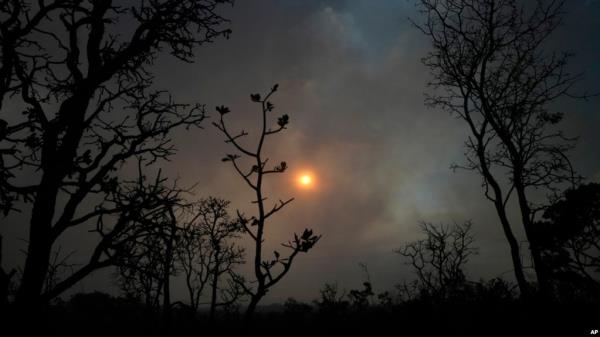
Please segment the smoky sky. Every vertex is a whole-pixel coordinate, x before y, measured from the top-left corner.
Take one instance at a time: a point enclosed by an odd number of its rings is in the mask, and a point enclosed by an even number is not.
[[[279,301],[289,297],[305,300],[315,299],[322,284],[337,282],[341,288],[359,288],[365,276],[357,263],[366,263],[375,292],[388,290],[398,283],[411,278],[410,270],[393,250],[404,243],[420,238],[418,222],[447,223],[472,221],[479,254],[471,259],[466,271],[471,278],[512,277],[509,250],[491,204],[484,199],[480,178],[474,172],[452,171],[449,165],[464,162],[463,145],[468,131],[459,120],[442,111],[425,107],[423,102],[429,75],[421,60],[430,48],[430,42],[410,24],[409,18],[419,21],[414,2],[401,0],[355,1],[236,1],[235,6],[223,9],[223,15],[231,20],[232,36],[198,48],[194,64],[183,64],[167,56],[154,64],[157,88],[169,89],[178,101],[204,103],[214,119],[216,105],[228,105],[232,111],[228,116],[233,128],[244,129],[255,135],[260,109],[248,99],[251,92],[263,93],[277,82],[280,88],[273,99],[276,108],[273,117],[286,113],[291,120],[288,130],[270,140],[265,151],[273,164],[285,160],[291,168],[285,174],[269,177],[267,188],[268,203],[295,196],[296,200],[276,215],[267,230],[267,251],[292,238],[294,232],[309,227],[324,236],[313,250],[298,257],[289,274],[269,294],[266,302]],[[213,195],[232,200],[231,207],[251,214],[253,196],[231,167],[220,160],[225,154],[234,152],[208,120],[203,129],[177,133],[173,138],[179,152],[168,162],[159,163],[163,172],[183,186],[196,184],[192,198]],[[570,70],[585,73],[576,90],[600,92],[600,1],[573,0],[567,3],[565,21],[547,46],[575,52]],[[579,137],[572,159],[576,169],[590,181],[600,181],[600,98],[587,101],[563,100],[552,107],[565,113],[564,128],[569,135]],[[97,272],[75,287],[75,291],[90,291],[111,284],[106,272]],[[316,180],[315,189],[300,190],[295,183],[298,173],[312,170]],[[81,241],[77,233],[64,240],[65,247]],[[176,297],[183,295],[176,282],[174,292]],[[15,233],[19,230],[3,227],[3,231]],[[17,226],[19,217],[15,215],[12,226]],[[12,240],[15,247],[23,242]],[[514,230],[523,238],[519,227]]]

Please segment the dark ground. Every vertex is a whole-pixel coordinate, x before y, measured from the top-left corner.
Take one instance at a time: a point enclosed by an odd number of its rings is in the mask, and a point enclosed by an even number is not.
[[[346,335],[381,336],[589,336],[592,330],[600,328],[600,306],[596,303],[587,302],[571,303],[525,303],[520,300],[479,300],[465,299],[442,303],[423,299],[407,301],[400,304],[370,305],[360,308],[348,302],[307,304],[288,300],[279,311],[263,311],[257,313],[251,323],[247,324],[239,312],[222,313],[216,322],[211,323],[203,313],[192,315],[181,308],[174,309],[172,321],[169,328],[165,328],[164,322],[158,314],[154,314],[136,302],[99,293],[74,296],[70,301],[50,306],[45,313],[46,321],[29,327],[34,328],[39,336],[180,336],[232,336],[249,335],[274,336],[342,336]],[[17,336],[23,333],[13,332],[4,336]]]

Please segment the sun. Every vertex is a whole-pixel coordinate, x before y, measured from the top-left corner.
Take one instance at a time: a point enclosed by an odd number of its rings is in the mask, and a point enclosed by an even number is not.
[[[312,182],[312,178],[308,175],[302,175],[300,178],[300,180],[301,184],[306,185],[310,185]]]
[[[314,183],[314,180],[311,174],[305,173],[303,174],[301,174],[298,178],[298,183],[301,187],[306,188],[312,187]]]

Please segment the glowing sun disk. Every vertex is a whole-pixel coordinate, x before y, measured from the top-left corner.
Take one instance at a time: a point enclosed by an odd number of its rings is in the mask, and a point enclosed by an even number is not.
[[[311,177],[307,175],[303,175],[302,177],[301,175],[300,181],[303,185],[307,185],[311,184],[312,180],[312,178]]]
[[[307,188],[312,186],[313,184],[313,178],[311,175],[307,174],[303,174],[299,176],[298,181],[299,185],[302,187]]]

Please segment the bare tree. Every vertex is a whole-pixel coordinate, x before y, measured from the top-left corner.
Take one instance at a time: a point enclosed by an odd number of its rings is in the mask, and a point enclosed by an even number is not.
[[[127,200],[148,198],[156,201],[155,207],[147,210],[136,208],[132,209],[135,213],[124,221],[128,222],[109,242],[117,245],[112,263],[118,267],[118,275],[121,286],[128,294],[138,298],[143,297],[148,307],[159,307],[159,299],[164,295],[164,304],[170,304],[168,282],[169,278],[174,272],[174,250],[177,238],[175,209],[182,207],[183,200],[180,194],[184,191],[173,187],[164,186],[166,179],[162,178],[159,172],[151,188],[147,187],[145,175],[138,178],[137,184],[128,191]]]
[[[129,297],[141,300],[149,311],[156,312],[160,309],[161,299],[164,290],[165,258],[162,239],[154,233],[149,233],[140,237],[134,242],[129,244],[133,247],[129,248],[130,255],[123,255],[118,267],[117,281],[122,291]]]
[[[482,176],[485,195],[494,205],[510,248],[514,271],[522,295],[527,296],[532,289],[524,274],[519,244],[507,215],[507,204],[516,196],[521,223],[528,241],[532,260],[541,292],[546,295],[548,281],[532,229],[536,216],[545,206],[534,202],[535,190],[554,195],[564,183],[574,183],[577,179],[566,154],[573,146],[572,139],[567,138],[556,127],[563,117],[561,113],[548,111],[548,105],[563,96],[570,96],[569,91],[580,76],[567,73],[566,68],[570,53],[544,53],[545,43],[560,24],[562,13],[562,1],[537,1],[528,7],[515,0],[421,0],[420,5],[426,21],[417,27],[433,41],[433,49],[423,61],[431,70],[433,77],[431,85],[436,91],[426,99],[428,104],[441,107],[466,122],[470,133],[466,145],[467,164],[461,167],[478,172]]]
[[[273,259],[265,259],[263,252],[263,246],[265,242],[265,232],[267,220],[291,202],[293,198],[285,201],[281,200],[269,209],[265,203],[266,198],[263,192],[263,183],[267,175],[284,173],[287,168],[287,163],[283,161],[271,168],[266,167],[268,160],[263,153],[263,147],[267,138],[281,132],[286,129],[289,122],[289,117],[286,113],[277,119],[277,126],[272,127],[267,117],[268,113],[273,112],[274,106],[268,99],[277,91],[279,85],[274,85],[270,91],[263,97],[259,94],[251,94],[250,99],[261,106],[261,127],[256,147],[251,150],[239,142],[241,138],[248,136],[247,132],[243,130],[238,133],[233,133],[227,128],[224,117],[231,110],[223,105],[216,108],[220,116],[220,120],[212,124],[226,136],[226,142],[234,147],[238,154],[228,154],[222,161],[231,163],[235,170],[256,195],[256,200],[252,201],[256,206],[257,214],[249,218],[238,212],[238,218],[245,232],[254,242],[254,287],[250,287],[244,282],[238,282],[251,299],[246,311],[246,318],[249,319],[253,314],[259,301],[266,295],[268,290],[281,280],[288,273],[297,254],[308,252],[319,240],[320,236],[314,235],[312,230],[307,229],[300,235],[294,233],[294,239],[281,245],[290,251],[287,256],[283,256],[277,251],[273,251]],[[242,167],[240,160],[242,156],[252,161],[251,167],[247,168]]]
[[[225,200],[211,197],[200,202],[198,211],[201,216],[201,226],[209,243],[209,259],[204,261],[207,262],[207,269],[211,277],[210,314],[210,318],[214,319],[217,306],[223,306],[230,305],[238,299],[240,290],[236,283],[227,283],[229,290],[221,289],[220,282],[223,276],[229,276],[235,273],[234,267],[244,262],[244,250],[236,245],[232,240],[238,238],[243,230],[240,221],[232,221],[227,212],[230,202]],[[219,295],[222,295],[223,302],[219,302]]]
[[[208,239],[204,234],[197,222],[199,214],[188,209],[185,215],[179,219],[180,235],[180,241],[177,248],[177,257],[178,263],[183,275],[188,295],[189,307],[195,313],[199,308],[201,297],[210,279],[210,274],[208,268],[211,262],[207,261],[210,257]]]
[[[198,308],[203,291],[206,285],[210,285],[210,320],[214,319],[217,307],[230,305],[236,302],[242,294],[241,290],[237,284],[233,282],[236,266],[244,263],[244,250],[235,243],[242,233],[242,227],[237,219],[232,220],[228,213],[229,201],[213,197],[199,200],[187,212],[192,215],[190,220],[180,222],[182,240],[178,247],[179,262],[184,273],[191,307],[195,312]]]
[[[172,302],[171,304],[170,279],[177,274],[175,251],[179,241],[176,212],[186,206],[181,194],[186,191],[179,189],[175,186],[169,187],[164,186],[166,179],[160,177],[160,170],[151,190],[146,188],[145,177],[141,175],[141,171],[133,198],[150,198],[157,201],[156,207],[146,211],[142,209],[134,209],[135,215],[129,218],[129,222],[111,243],[118,243],[118,248],[113,256],[113,264],[117,266],[117,277],[120,285],[127,295],[136,298],[143,298],[147,308],[151,311],[158,311],[162,298],[162,315],[161,328],[166,332],[170,329]]]
[[[27,256],[16,300],[23,307],[30,307],[58,294],[96,269],[106,266],[111,259],[103,260],[109,239],[119,233],[105,234],[88,262],[54,288],[42,294],[46,278],[53,245],[68,230],[103,220],[117,219],[112,228],[123,228],[121,221],[129,216],[108,217],[137,210],[118,208],[111,199],[122,180],[116,170],[137,157],[143,157],[147,166],[168,157],[175,152],[169,136],[172,130],[181,127],[198,127],[205,117],[203,106],[176,103],[167,92],[153,88],[152,64],[163,50],[183,62],[191,62],[195,47],[230,33],[221,27],[227,21],[216,13],[217,8],[224,0],[193,0],[138,1],[119,5],[110,0],[90,1],[71,0],[39,1],[12,0],[0,2],[0,43],[2,49],[0,71],[0,101],[3,115],[9,113],[5,108],[8,99],[13,107],[23,107],[22,113],[0,119],[0,204],[5,213],[22,207],[16,201],[31,203]],[[57,201],[66,198],[64,205]]]
[[[417,275],[416,288],[430,296],[440,299],[445,299],[454,291],[465,285],[464,267],[470,256],[478,251],[473,247],[474,239],[471,233],[471,221],[451,226],[442,224],[438,226],[427,223],[421,223],[421,230],[427,238],[408,243],[395,252],[408,259],[407,264],[411,266]],[[408,290],[408,285],[404,283],[404,289]]]
[[[120,264],[121,259],[131,255],[130,249],[135,246],[131,243],[143,239],[147,234],[149,226],[139,225],[152,223],[159,214],[163,214],[181,200],[180,196],[182,190],[172,187],[165,186],[166,179],[162,177],[159,172],[153,180],[148,180],[142,173],[140,161],[138,171],[138,178],[132,181],[126,180],[117,186],[111,187],[111,192],[106,195],[105,204],[110,205],[113,209],[118,210],[118,214],[102,214],[96,217],[94,227],[91,231],[97,233],[100,238],[86,264],[79,266],[71,274],[57,282],[49,289],[40,295],[43,302],[48,301],[72,286],[88,274],[97,269]],[[61,264],[65,265],[67,261],[61,261]]]

